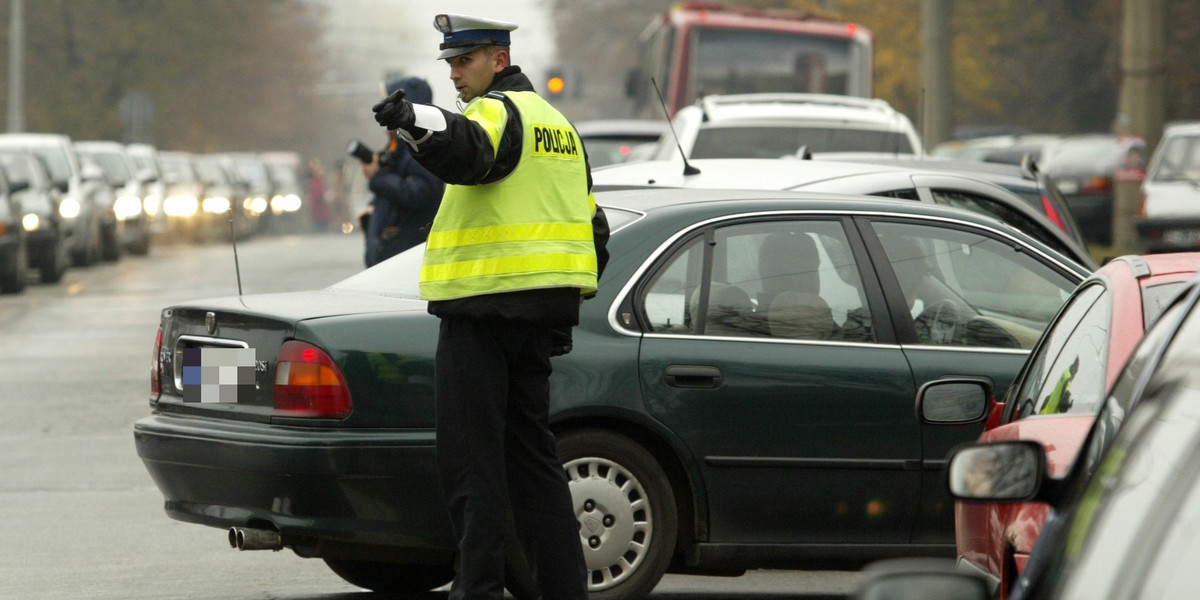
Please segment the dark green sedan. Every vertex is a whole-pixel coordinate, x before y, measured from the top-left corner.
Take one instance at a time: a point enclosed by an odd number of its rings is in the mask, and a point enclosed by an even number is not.
[[[977,438],[979,428],[922,427],[914,414],[914,391],[926,381],[949,375],[988,375],[1002,395],[1046,324],[1087,271],[1001,221],[956,209],[887,199],[771,191],[650,189],[597,194],[612,226],[611,257],[596,298],[585,301],[571,354],[554,359],[551,416],[579,518],[592,598],[635,599],[646,596],[666,571],[732,574],[748,568],[845,568],[891,555],[954,555],[953,503],[944,491],[943,459],[952,445]],[[163,309],[151,375],[150,414],[134,425],[137,452],[162,492],[170,518],[226,529],[230,544],[243,550],[292,548],[300,556],[323,559],[337,574],[360,587],[392,591],[429,590],[453,578],[454,544],[434,465],[433,359],[438,325],[416,293],[421,246],[323,290],[195,301]],[[519,599],[536,597],[517,553],[510,553],[508,587]]]

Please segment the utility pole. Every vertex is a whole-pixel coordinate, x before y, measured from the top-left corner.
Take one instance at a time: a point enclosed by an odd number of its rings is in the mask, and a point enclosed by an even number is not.
[[[953,120],[952,109],[952,80],[950,46],[950,0],[921,0],[922,51],[922,81],[921,118],[923,143],[927,149],[950,139]]]
[[[1161,137],[1165,119],[1166,0],[1123,0],[1123,15],[1121,49],[1121,74],[1118,113],[1114,128],[1115,134],[1141,137],[1145,140],[1147,156],[1155,147]],[[1133,249],[1136,243],[1136,223],[1141,183],[1140,178],[1125,177],[1114,180],[1114,194],[1112,224],[1114,251],[1123,252]]]
[[[7,88],[8,92],[7,105],[7,132],[19,132],[24,131],[24,31],[24,0],[11,0],[9,43],[9,58]]]

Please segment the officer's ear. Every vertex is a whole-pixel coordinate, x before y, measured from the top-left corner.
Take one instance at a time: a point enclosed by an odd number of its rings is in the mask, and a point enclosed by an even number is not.
[[[509,51],[503,47],[499,47],[492,55],[492,59],[493,69],[495,73],[499,73],[502,70],[510,65],[510,58]]]

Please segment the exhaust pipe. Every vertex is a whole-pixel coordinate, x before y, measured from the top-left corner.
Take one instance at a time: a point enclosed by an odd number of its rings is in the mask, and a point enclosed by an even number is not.
[[[228,532],[228,540],[231,547],[240,551],[247,550],[280,550],[284,547],[281,534],[272,530],[247,528],[231,527]]]

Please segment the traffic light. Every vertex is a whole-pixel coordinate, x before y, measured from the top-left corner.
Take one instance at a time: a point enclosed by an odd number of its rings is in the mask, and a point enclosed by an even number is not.
[[[555,97],[561,96],[564,92],[566,88],[566,82],[563,70],[558,67],[547,69],[546,74],[546,91],[550,96]]]

